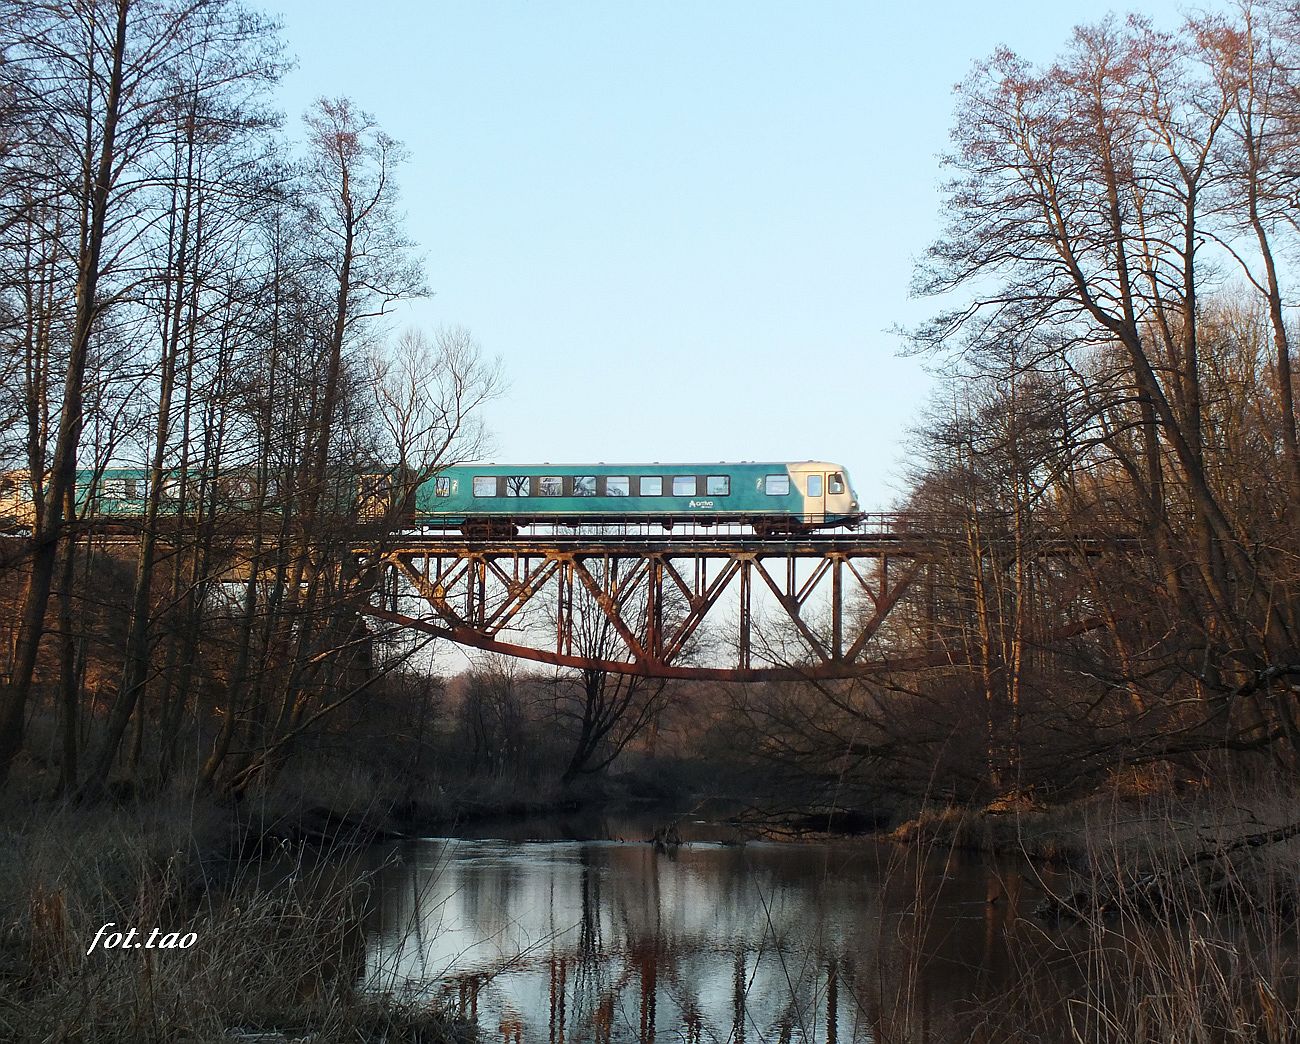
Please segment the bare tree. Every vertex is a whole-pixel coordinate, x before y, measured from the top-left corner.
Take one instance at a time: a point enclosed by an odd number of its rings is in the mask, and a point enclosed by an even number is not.
[[[634,564],[620,559],[584,562],[584,571],[596,588],[584,583],[576,585],[565,613],[572,632],[574,654],[591,663],[586,667],[557,671],[552,683],[554,714],[570,730],[572,749],[560,779],[565,783],[605,770],[637,739],[654,727],[671,700],[675,689],[666,679],[610,671],[600,664],[629,655],[623,635],[608,612],[614,602],[607,593],[622,589]],[[654,621],[655,609],[642,587],[623,592],[618,602],[618,615],[632,627],[639,640],[644,641],[653,623],[660,625],[681,609],[675,603],[660,607],[660,618]],[[693,654],[686,650],[683,660]]]
[[[156,115],[171,120],[171,136],[154,172],[166,236],[154,252],[157,272],[148,305],[155,310],[159,339],[156,406],[147,458],[147,491],[123,670],[101,749],[85,784],[93,790],[106,780],[129,722],[138,705],[148,679],[154,569],[164,492],[176,454],[176,412],[182,412],[178,473],[190,475],[190,411],[176,411],[173,402],[191,388],[201,311],[201,291],[213,262],[209,241],[222,222],[220,211],[230,201],[209,186],[209,172],[247,153],[247,141],[269,126],[258,96],[278,76],[278,56],[262,19],[232,20],[229,12],[207,11],[176,28],[177,57],[160,74],[174,79],[169,107]],[[144,715],[137,715],[135,754],[139,757]],[[235,181],[228,173],[223,182],[228,194]],[[243,210],[242,201],[235,197],[235,213]],[[194,514],[202,514],[202,505],[196,502]]]
[[[4,778],[23,740],[23,727],[69,494],[73,488],[84,419],[84,394],[92,342],[118,292],[128,285],[131,264],[147,221],[140,221],[144,198],[153,186],[151,166],[156,146],[170,134],[171,122],[167,118],[179,80],[173,73],[180,56],[193,47],[192,33],[205,25],[213,38],[244,16],[232,0],[208,0],[179,4],[164,0],[87,0],[66,6],[4,3],[0,21],[6,28],[5,53],[11,74],[5,82],[21,89],[18,105],[25,114],[16,150],[20,159],[8,168],[33,198],[62,207],[67,219],[57,223],[66,239],[76,281],[53,296],[73,298],[66,336],[68,347],[48,482],[43,490],[28,586],[22,611],[13,679],[0,710],[0,779]],[[114,272],[127,280],[110,288]]]
[[[969,287],[976,294],[920,331],[919,344],[938,349],[964,342],[973,363],[999,343],[1041,344],[1078,370],[1082,353],[1100,348],[1121,354],[1128,368],[1130,409],[1119,431],[1138,434],[1140,446],[1124,470],[1143,510],[1149,541],[1173,598],[1200,635],[1211,636],[1213,671],[1228,670],[1223,682],[1204,674],[1205,684],[1225,695],[1253,672],[1296,659],[1296,616],[1290,598],[1279,597],[1287,556],[1257,542],[1234,518],[1205,454],[1203,370],[1199,341],[1204,243],[1222,235],[1228,223],[1207,202],[1225,175],[1215,157],[1236,96],[1189,58],[1188,49],[1133,20],[1078,29],[1068,52],[1041,72],[1005,51],[979,66],[962,88],[951,165],[949,228],[932,249],[920,288],[938,294]],[[1274,704],[1275,723],[1294,747],[1300,740],[1287,697]]]
[[[391,349],[371,353],[367,383],[374,394],[377,421],[382,430],[380,464],[390,469],[390,494],[383,501],[396,520],[409,517],[417,487],[442,468],[461,462],[482,458],[488,450],[482,408],[500,394],[504,386],[499,360],[487,360],[468,329],[455,327],[436,330],[432,341],[420,330],[407,330]]]
[[[374,451],[360,439],[370,407],[357,379],[365,369],[352,358],[369,324],[397,300],[424,292],[423,276],[401,228],[394,171],[405,155],[399,145],[346,99],[321,99],[305,117],[309,134],[303,184],[304,223],[309,261],[322,273],[321,288],[330,294],[326,320],[311,339],[318,378],[310,385],[303,423],[301,464],[293,472],[292,524],[276,587],[274,618],[263,654],[279,676],[274,708],[261,699],[249,727],[248,752],[228,773],[232,788],[241,789],[274,771],[303,727],[335,703],[332,697],[362,691],[352,675],[368,645],[355,616],[356,578],[340,568],[354,518],[356,461],[374,459]],[[204,773],[212,779],[214,763]]]

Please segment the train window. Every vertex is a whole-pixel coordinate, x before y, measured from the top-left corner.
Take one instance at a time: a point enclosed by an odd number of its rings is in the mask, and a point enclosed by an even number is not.
[[[706,477],[706,495],[711,496],[727,496],[730,492],[730,477],[725,475],[711,475]]]
[[[526,475],[512,475],[505,478],[505,497],[526,497],[530,495],[530,477]]]
[[[575,476],[573,479],[573,495],[576,497],[594,497],[596,494],[596,476]]]
[[[844,491],[844,480],[840,472],[834,472],[829,475],[828,480],[828,489],[831,494],[842,494]]]
[[[642,476],[639,480],[639,494],[642,496],[658,496],[662,495],[663,489],[663,481],[661,477],[657,476]]]
[[[694,496],[696,493],[697,481],[695,476],[674,476],[672,479],[672,494],[675,496]]]
[[[449,497],[451,494],[451,479],[447,476],[437,476],[435,479],[435,497]]]
[[[544,476],[539,479],[539,495],[545,497],[559,497],[563,495],[563,478],[560,476]]]
[[[102,496],[106,499],[120,500],[126,498],[126,482],[122,479],[105,479],[102,484]]]
[[[821,497],[823,494],[823,476],[819,474],[814,474],[807,477],[807,495],[810,497]]]
[[[473,495],[476,497],[493,497],[497,496],[497,476],[475,476],[473,479]]]
[[[626,497],[630,495],[630,479],[624,475],[619,477],[607,477],[605,481],[605,495],[615,497]]]
[[[790,491],[790,485],[789,476],[784,474],[774,474],[765,476],[764,485],[765,493],[770,496],[781,496],[788,495]]]

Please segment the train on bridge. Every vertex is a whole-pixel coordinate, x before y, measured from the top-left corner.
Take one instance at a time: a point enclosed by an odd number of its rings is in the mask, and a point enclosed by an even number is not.
[[[348,484],[354,492],[348,508],[359,521],[385,520],[390,525],[458,530],[468,537],[511,536],[529,524],[598,525],[633,522],[655,525],[737,523],[751,525],[758,534],[792,533],[855,525],[863,516],[846,468],[833,462],[807,460],[799,462],[551,465],[471,464],[448,466],[414,487],[414,496],[396,496],[403,484],[393,474],[361,474]],[[127,527],[144,519],[148,493],[148,472],[142,469],[112,468],[77,472],[74,500],[79,518]],[[172,517],[192,511],[201,498],[232,511],[251,511],[263,498],[271,511],[280,499],[273,484],[260,499],[255,478],[244,470],[219,475],[213,488],[170,472],[163,481],[161,514]],[[12,532],[30,529],[36,519],[28,472],[0,474],[0,528]]]

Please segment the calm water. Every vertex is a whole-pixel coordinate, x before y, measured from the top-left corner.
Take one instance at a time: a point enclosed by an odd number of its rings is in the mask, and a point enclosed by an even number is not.
[[[721,844],[690,840],[673,854],[636,842],[479,839],[415,841],[388,853],[394,861],[379,871],[366,957],[368,987],[440,1000],[478,1022],[485,1038],[521,1042],[646,1041],[823,1042],[972,1039],[973,1032],[996,1040],[999,1000],[1013,987],[1052,975],[1044,933],[1017,915],[1037,902],[1040,884],[1026,868],[944,853],[909,859],[892,847],[863,842]]]

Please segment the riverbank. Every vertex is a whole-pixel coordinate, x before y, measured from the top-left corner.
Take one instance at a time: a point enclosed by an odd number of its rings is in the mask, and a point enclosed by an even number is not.
[[[944,847],[1016,856],[1063,871],[1065,885],[1049,896],[1038,912],[1046,915],[1084,919],[1096,915],[1124,915],[1145,918],[1240,915],[1268,926],[1300,926],[1300,787],[1275,778],[1230,790],[1141,790],[1120,786],[1054,806],[1030,801],[1002,802],[988,808],[929,807],[881,835],[891,842],[912,847]]]
[[[1300,784],[1272,772],[1216,788],[1149,772],[1118,775],[1090,794],[1051,802],[1024,795],[980,807],[930,803],[895,795],[828,806],[800,804],[795,794],[767,798],[767,807],[749,802],[739,777],[722,787],[685,767],[669,764],[656,771],[653,765],[564,787],[554,780],[523,787],[505,780],[465,781],[427,788],[416,795],[393,780],[370,776],[330,790],[309,774],[288,775],[271,798],[240,812],[246,847],[355,845],[404,837],[440,836],[649,841],[659,828],[671,828],[686,840],[742,843],[747,840],[803,841],[856,837],[917,849],[950,848],[1016,857],[1066,874],[1072,894],[1121,892],[1135,881],[1183,875],[1202,892],[1189,909],[1223,904],[1228,898],[1288,917],[1300,905],[1300,826],[1291,832],[1300,803]],[[332,793],[334,805],[316,805],[322,792]]]
[[[94,1042],[183,1041],[203,1042],[312,1040],[313,1044],[418,1041],[433,1044],[467,1039],[468,1028],[434,1008],[410,1006],[359,991],[368,876],[345,858],[320,859],[308,846],[264,844],[251,853],[247,818],[214,801],[173,796],[128,805],[9,807],[0,826],[0,1039],[16,1042],[70,1040]]]
[[[747,804],[742,789],[691,789],[691,771],[678,769],[657,774],[631,771],[576,787],[537,785],[525,792],[497,781],[441,788],[421,801],[396,802],[358,789],[346,814],[308,808],[291,819],[290,842],[337,843],[339,839],[436,836],[487,837],[515,840],[600,840],[646,842],[662,834],[686,841],[741,844],[749,840],[810,841],[858,838],[917,852],[954,849],[1017,859],[1049,869],[1053,882],[1036,912],[1054,919],[1121,915],[1147,919],[1198,914],[1250,922],[1257,933],[1300,924],[1300,829],[1294,810],[1300,807],[1300,786],[1280,774],[1267,774],[1217,789],[1150,772],[1118,775],[1092,793],[1054,803],[1023,796],[983,806],[935,805],[897,797],[831,807],[801,805],[791,794],[774,809]]]
[[[472,1026],[435,1004],[414,1003],[364,989],[364,924],[375,866],[370,865],[375,844],[404,837],[460,831],[478,824],[566,816],[626,800],[652,804],[666,796],[663,786],[607,781],[566,788],[551,784],[522,788],[499,780],[414,788],[396,776],[369,770],[329,774],[307,763],[292,766],[271,790],[237,800],[175,788],[162,793],[117,788],[102,802],[80,805],[29,796],[44,791],[48,780],[37,774],[9,792],[0,817],[0,1040],[22,1042],[252,1041],[444,1044],[472,1037]]]

